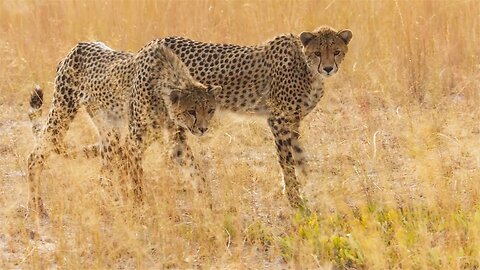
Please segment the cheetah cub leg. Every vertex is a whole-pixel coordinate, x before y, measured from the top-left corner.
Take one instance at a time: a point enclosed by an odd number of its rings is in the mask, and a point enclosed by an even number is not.
[[[190,182],[194,189],[201,193],[208,191],[208,186],[207,188],[205,177],[199,168],[199,167],[195,160],[192,152],[186,141],[186,134],[185,129],[176,125],[172,123],[168,125],[169,140],[172,144],[170,155],[171,159],[180,166],[184,179],[189,179]]]
[[[43,92],[38,86],[32,93],[30,103],[32,109],[29,115],[32,125],[32,129],[37,140],[37,144],[28,157],[28,178],[30,194],[29,195],[29,210],[43,217],[48,216],[43,204],[41,194],[41,184],[42,180],[41,173],[45,167],[45,163],[48,157],[53,153],[66,156],[66,149],[64,141],[64,137],[69,128],[69,126],[77,112],[79,107],[79,101],[72,96],[67,103],[65,98],[74,86],[65,85],[58,82],[58,75],[55,84],[54,100],[45,122],[42,124],[40,119],[43,102]]]

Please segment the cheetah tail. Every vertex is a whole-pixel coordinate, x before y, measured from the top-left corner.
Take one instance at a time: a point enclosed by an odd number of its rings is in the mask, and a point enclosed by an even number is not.
[[[39,134],[41,129],[40,116],[42,115],[43,103],[43,90],[39,87],[41,86],[36,85],[30,96],[30,109],[28,115],[30,120],[32,124],[32,131],[37,138]]]

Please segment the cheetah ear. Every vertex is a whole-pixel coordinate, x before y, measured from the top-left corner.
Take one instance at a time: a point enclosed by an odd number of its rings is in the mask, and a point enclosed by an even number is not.
[[[304,47],[305,46],[311,41],[311,40],[315,38],[315,35],[313,33],[307,32],[302,32],[300,35],[300,39]]]
[[[338,32],[338,36],[344,41],[347,46],[350,41],[352,37],[352,33],[351,30],[347,29],[343,29],[345,30],[342,30]]]
[[[179,103],[178,102],[183,95],[184,94],[180,91],[176,90],[172,90],[169,95],[170,101],[173,104]]]
[[[209,85],[207,88],[207,92],[213,94],[217,93],[222,90],[222,87],[217,85]]]

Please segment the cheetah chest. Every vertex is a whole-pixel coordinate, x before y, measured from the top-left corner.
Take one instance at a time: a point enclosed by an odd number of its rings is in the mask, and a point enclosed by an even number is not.
[[[306,109],[305,114],[307,114],[311,112],[315,107],[323,96],[324,92],[324,83],[323,78],[321,75],[317,74],[312,78],[311,83],[310,92],[308,95],[308,100],[306,103],[309,105],[304,109]]]

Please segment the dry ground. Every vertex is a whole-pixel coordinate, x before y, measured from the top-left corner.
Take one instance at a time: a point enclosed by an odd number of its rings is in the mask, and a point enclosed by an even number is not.
[[[0,7],[0,268],[36,268],[94,269],[105,268],[269,268],[478,269],[480,265],[480,107],[480,1],[286,1],[52,1],[2,0]],[[166,158],[166,145],[160,142],[149,149],[146,164],[146,204],[139,208],[115,199],[115,190],[106,190],[98,184],[99,160],[67,160],[53,156],[43,176],[43,194],[50,213],[50,220],[35,223],[24,216],[28,195],[26,176],[26,157],[35,144],[27,118],[28,96],[34,84],[42,84],[50,101],[56,65],[78,41],[100,40],[117,49],[135,51],[152,39],[169,35],[183,35],[202,41],[255,44],[282,33],[299,33],[324,24],[353,30],[354,36],[346,59],[338,75],[328,80],[326,95],[304,123],[302,140],[310,161],[311,175],[300,180],[314,214],[308,215],[290,209],[281,192],[280,169],[276,161],[272,137],[263,118],[245,119],[218,112],[212,129],[204,139],[190,137],[190,141],[214,188],[213,211],[208,207],[209,199],[178,190],[177,168]],[[81,112],[66,138],[72,145],[95,142],[95,134]]]

